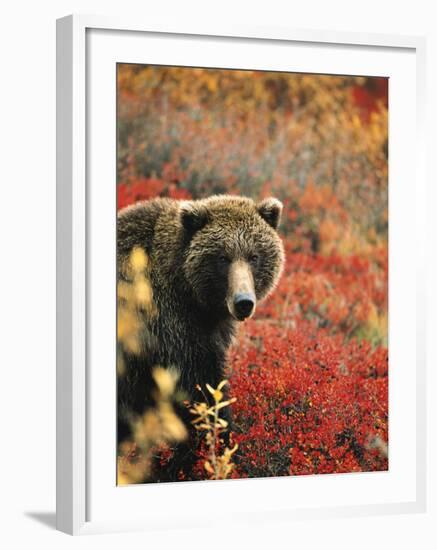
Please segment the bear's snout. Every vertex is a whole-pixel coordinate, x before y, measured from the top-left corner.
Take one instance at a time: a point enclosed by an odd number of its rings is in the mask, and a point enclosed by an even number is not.
[[[234,301],[234,308],[237,315],[238,319],[244,319],[250,316],[254,310],[255,306],[255,297],[253,294],[245,293],[240,293],[235,296]]]
[[[247,262],[243,260],[239,260],[232,263],[229,271],[227,304],[230,314],[239,321],[246,319],[254,314],[256,303],[256,299],[254,287],[254,281],[251,269]]]

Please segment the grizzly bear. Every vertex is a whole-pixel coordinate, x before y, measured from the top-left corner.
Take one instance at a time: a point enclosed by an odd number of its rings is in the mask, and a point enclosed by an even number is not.
[[[129,436],[128,414],[141,414],[150,403],[151,367],[158,365],[178,369],[179,387],[190,398],[194,398],[196,384],[205,387],[206,382],[215,388],[224,377],[226,354],[235,333],[238,323],[254,315],[257,304],[273,290],[280,276],[284,260],[283,246],[277,231],[282,209],[282,203],[273,197],[257,203],[248,198],[224,195],[199,200],[183,201],[160,198],[135,204],[119,211],[117,223],[117,248],[118,278],[124,277],[122,267],[134,247],[142,247],[149,259],[149,274],[156,314],[143,319],[148,332],[153,335],[154,346],[144,345],[142,353],[125,357],[126,373],[118,381],[118,442]]]

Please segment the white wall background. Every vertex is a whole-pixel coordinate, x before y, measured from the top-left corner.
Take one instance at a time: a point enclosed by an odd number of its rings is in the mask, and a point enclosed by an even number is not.
[[[122,0],[75,0],[16,0],[3,6],[1,13],[0,115],[1,187],[0,229],[2,260],[0,291],[1,330],[0,437],[0,545],[6,548],[91,548],[98,544],[108,548],[136,546],[144,548],[278,548],[346,548],[356,550],[363,548],[415,548],[425,550],[437,547],[437,499],[436,476],[431,469],[436,463],[436,407],[433,395],[436,384],[437,352],[432,338],[437,332],[437,292],[433,283],[437,278],[436,211],[437,205],[435,156],[437,119],[437,19],[434,0],[407,2],[392,0],[303,0],[297,1],[221,0],[216,2],[188,0]],[[429,198],[428,248],[430,256],[428,275],[428,377],[430,420],[428,427],[429,434],[430,496],[429,511],[426,515],[380,517],[367,520],[355,519],[259,525],[253,528],[224,529],[215,533],[204,531],[178,531],[72,538],[54,531],[55,489],[55,19],[72,12],[112,15],[140,15],[153,21],[204,22],[230,24],[277,25],[303,28],[428,35],[428,176]]]

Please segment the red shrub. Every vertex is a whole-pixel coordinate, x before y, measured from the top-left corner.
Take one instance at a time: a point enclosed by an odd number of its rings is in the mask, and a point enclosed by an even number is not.
[[[186,189],[178,187],[175,183],[168,183],[163,180],[155,178],[139,178],[129,183],[122,183],[118,184],[117,206],[120,209],[139,201],[152,199],[161,196],[177,199],[190,199],[191,195]]]
[[[387,469],[387,457],[371,449],[371,441],[376,437],[387,442],[388,378],[387,351],[381,347],[373,351],[369,343],[353,341],[345,343],[342,336],[329,335],[325,329],[317,329],[313,323],[301,321],[297,329],[289,329],[261,321],[250,321],[245,324],[243,332],[231,353],[229,374],[232,395],[238,398],[232,409],[236,426],[234,439],[239,445],[242,459],[238,467],[239,476],[276,476],[292,474],[307,474],[377,470]]]

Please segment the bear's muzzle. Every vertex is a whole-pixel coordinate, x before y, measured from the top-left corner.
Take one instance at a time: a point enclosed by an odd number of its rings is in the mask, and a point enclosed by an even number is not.
[[[256,298],[254,288],[254,281],[251,269],[247,262],[243,260],[237,260],[232,263],[229,270],[228,281],[228,292],[226,301],[229,312],[236,320],[241,321],[251,317],[255,311],[256,303]]]

